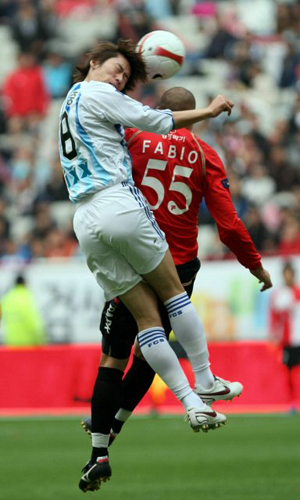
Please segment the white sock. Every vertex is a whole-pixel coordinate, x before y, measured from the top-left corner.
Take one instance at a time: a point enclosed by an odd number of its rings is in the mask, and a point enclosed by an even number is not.
[[[108,445],[110,436],[109,434],[107,435],[100,433],[92,433],[92,444],[93,448],[108,448]]]
[[[131,416],[132,412],[124,409],[122,408],[120,408],[114,418],[122,422],[124,422]]]
[[[214,383],[214,378],[210,368],[209,355],[205,333],[203,324],[188,296],[185,292],[170,299],[164,303],[169,315],[170,323],[177,339],[186,352],[194,370],[196,384],[200,384],[205,389],[209,389],[213,387]]]
[[[142,331],[138,333],[138,339],[142,353],[148,363],[152,368],[164,381],[176,396],[180,400],[192,392],[190,385],[176,355],[167,340],[164,329],[161,327],[154,327]],[[203,403],[199,397],[200,404]]]
[[[187,395],[188,396],[183,397],[181,401],[184,406],[186,410],[191,407],[195,407],[200,409],[204,409],[206,406],[204,402],[201,399],[195,392],[192,392]]]

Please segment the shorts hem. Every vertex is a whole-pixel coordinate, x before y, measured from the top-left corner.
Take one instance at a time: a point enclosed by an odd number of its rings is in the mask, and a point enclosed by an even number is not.
[[[150,266],[150,270],[148,267],[147,270],[137,270],[136,268],[136,272],[138,272],[138,274],[143,275],[147,274],[155,270],[162,262],[165,257],[167,252],[169,248],[168,246],[165,251],[161,257],[161,259],[156,259],[154,263],[152,260],[152,265]]]
[[[126,293],[136,286],[139,283],[144,280],[143,279],[142,276],[137,275],[137,279],[138,278],[135,282],[131,282],[124,290],[120,291],[120,290],[114,292],[106,293],[104,290],[105,300],[107,302],[112,300],[116,297],[122,295]]]

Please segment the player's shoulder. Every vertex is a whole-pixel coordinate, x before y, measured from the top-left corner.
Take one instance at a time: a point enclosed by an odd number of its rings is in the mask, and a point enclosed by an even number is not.
[[[110,97],[114,97],[119,94],[124,95],[116,89],[113,85],[103,82],[93,80],[88,82],[84,81],[80,83],[80,90],[82,97],[89,98],[93,99],[95,96],[99,98],[105,96],[105,99],[110,99]]]
[[[194,135],[195,139],[198,144],[203,151],[204,155],[205,155],[206,161],[211,162],[215,164],[222,164],[222,161],[219,155],[215,149],[210,145],[195,134]]]
[[[197,135],[193,133],[191,134],[193,135],[195,140],[197,141],[199,145],[203,150],[205,153],[212,154],[217,154],[215,150],[214,150],[212,146],[211,146]]]
[[[126,128],[125,131],[125,138],[127,142],[133,140],[133,138],[142,133],[139,129],[135,128]]]
[[[141,131],[140,129],[134,128],[127,128],[125,131],[125,137],[127,141],[133,141],[136,137],[139,142],[141,139],[146,140],[161,140],[161,135],[146,131]]]

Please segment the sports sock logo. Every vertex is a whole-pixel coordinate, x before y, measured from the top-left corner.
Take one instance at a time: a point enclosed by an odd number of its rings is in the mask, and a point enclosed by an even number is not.
[[[138,337],[139,343],[141,348],[144,347],[150,348],[155,346],[166,341],[166,338],[165,333],[163,329],[157,329],[153,328],[140,333]]]

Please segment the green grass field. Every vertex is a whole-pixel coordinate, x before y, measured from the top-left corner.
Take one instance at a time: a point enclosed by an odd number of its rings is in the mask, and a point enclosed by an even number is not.
[[[293,500],[300,499],[300,415],[252,416],[230,416],[227,426],[213,432],[194,434],[181,417],[145,418],[132,418],[111,449],[112,480],[102,485],[100,491],[83,494],[77,487],[81,468],[89,457],[91,442],[80,426],[78,418],[0,419],[0,475],[1,479],[0,500],[74,500],[87,497],[120,500]]]

